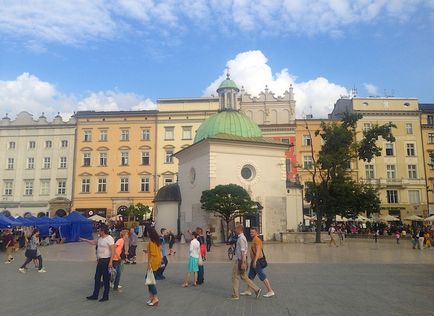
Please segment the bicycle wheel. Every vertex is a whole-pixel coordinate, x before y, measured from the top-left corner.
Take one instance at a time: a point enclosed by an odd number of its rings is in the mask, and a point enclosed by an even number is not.
[[[232,247],[229,247],[228,250],[228,256],[229,260],[232,260],[234,255],[234,252]]]

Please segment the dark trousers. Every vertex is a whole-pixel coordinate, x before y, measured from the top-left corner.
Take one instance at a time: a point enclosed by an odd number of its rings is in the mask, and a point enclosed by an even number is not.
[[[31,261],[35,259],[36,261],[37,259],[39,263],[38,268],[38,270],[41,270],[43,266],[42,262],[43,260],[42,261],[42,256],[40,255],[34,258],[30,258],[26,257],[26,261],[24,263],[21,267],[22,268],[26,268],[27,264],[31,262]]]
[[[131,245],[130,247],[129,245],[128,255],[128,259],[130,260],[134,260],[136,256],[136,250],[137,246],[135,245],[136,246]]]
[[[211,248],[211,241],[210,241],[206,243],[207,252],[210,252]]]
[[[204,267],[203,265],[199,265],[199,268],[197,280],[197,284],[203,284],[204,282]]]
[[[164,264],[164,266],[159,268],[158,269],[155,274],[155,275],[157,279],[161,279],[163,276],[163,274],[167,266],[168,262],[167,257],[165,256],[162,257],[162,261]]]
[[[109,294],[109,288],[110,278],[108,265],[109,265],[110,258],[103,258],[98,260],[94,279],[95,281],[94,287],[94,291],[92,295],[93,297],[97,297],[99,296],[99,292],[101,285],[101,276],[103,280],[104,289],[103,298],[107,298],[108,300]]]

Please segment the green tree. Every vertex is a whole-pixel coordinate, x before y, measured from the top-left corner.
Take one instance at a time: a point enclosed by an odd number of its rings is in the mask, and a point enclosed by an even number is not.
[[[146,206],[141,203],[137,203],[136,205],[131,204],[127,209],[123,210],[120,211],[119,214],[127,218],[127,221],[134,221],[143,219],[143,216],[151,212],[149,206]]]
[[[202,209],[214,213],[214,215],[221,218],[226,224],[226,237],[228,237],[229,227],[230,222],[234,220],[236,217],[249,214],[253,214],[257,212],[256,203],[251,200],[250,196],[246,190],[240,186],[235,184],[230,184],[226,185],[219,185],[212,189],[204,191],[203,192],[200,200]]]
[[[359,114],[346,114],[340,122],[334,122],[330,123],[322,122],[319,130],[315,131],[314,135],[322,138],[324,142],[316,158],[311,141],[312,166],[309,170],[313,181],[306,183],[306,199],[311,205],[317,216],[316,242],[321,242],[321,223],[324,216],[326,218],[328,227],[336,215],[355,218],[361,212],[366,211],[368,214],[379,211],[379,201],[377,189],[368,184],[355,182],[352,176],[351,163],[358,160],[369,162],[375,157],[381,155],[382,148],[378,146],[377,142],[380,137],[389,142],[395,142],[391,129],[397,127],[391,123],[381,125],[375,124],[368,130],[363,132],[362,139],[357,141],[356,123],[363,117]],[[311,139],[313,134],[308,129]]]

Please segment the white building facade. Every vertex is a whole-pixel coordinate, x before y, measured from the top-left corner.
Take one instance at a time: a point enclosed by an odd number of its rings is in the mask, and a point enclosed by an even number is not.
[[[6,116],[0,121],[0,148],[4,149],[0,153],[0,211],[7,215],[18,216],[66,215],[70,210],[73,185],[73,163],[76,125],[74,117],[65,123],[59,114],[50,122],[43,114],[36,120],[27,112],[22,112],[17,115],[16,119],[12,120]]]

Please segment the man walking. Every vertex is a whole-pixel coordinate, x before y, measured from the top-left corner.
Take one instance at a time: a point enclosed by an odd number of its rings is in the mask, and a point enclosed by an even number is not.
[[[156,271],[155,279],[158,280],[163,280],[167,278],[163,275],[168,263],[168,260],[166,256],[165,242],[165,238],[167,233],[167,231],[165,228],[161,228],[160,232],[161,250],[162,260],[160,268]]]
[[[336,230],[333,224],[332,224],[329,229],[329,233],[330,237],[329,245],[330,247],[333,243],[337,248],[338,246],[336,242],[336,238],[335,233],[336,235]]]
[[[259,279],[264,283],[268,291],[263,296],[267,298],[273,297],[275,294],[267,277],[263,270],[264,269],[263,265],[266,261],[265,260],[263,249],[263,244],[261,239],[259,238],[258,233],[256,228],[252,227],[250,230],[250,234],[252,238],[251,253],[251,264],[249,269],[249,273],[248,275],[249,279],[253,281],[258,274]],[[239,294],[245,296],[251,296],[253,289],[249,288],[245,291]]]
[[[127,263],[136,264],[136,252],[138,240],[138,237],[136,233],[134,228],[132,228],[130,229],[129,240],[128,256],[126,262]]]
[[[80,240],[97,246],[96,248],[97,262],[96,270],[94,280],[95,280],[93,293],[91,296],[85,297],[89,300],[97,300],[99,296],[99,293],[101,285],[101,278],[103,279],[104,289],[103,297],[98,302],[104,302],[109,300],[110,276],[109,269],[113,267],[113,257],[115,253],[115,245],[113,237],[109,235],[109,228],[105,225],[100,228],[99,233],[99,238],[96,240],[91,240],[80,238]]]
[[[232,281],[233,293],[231,299],[235,300],[239,300],[239,282],[240,278],[254,291],[256,298],[260,298],[261,290],[252,280],[250,280],[247,275],[247,254],[248,244],[246,238],[243,233],[243,225],[237,223],[235,230],[238,236],[235,251],[235,255],[237,260],[234,262],[232,276]]]

